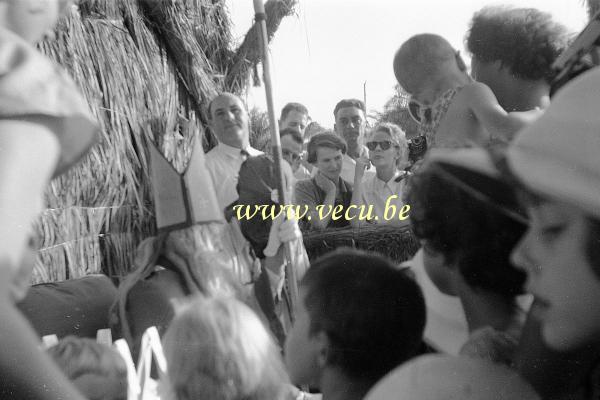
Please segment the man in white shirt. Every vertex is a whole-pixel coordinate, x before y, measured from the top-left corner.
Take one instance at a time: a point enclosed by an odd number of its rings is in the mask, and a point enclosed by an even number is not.
[[[356,99],[343,99],[336,104],[334,111],[335,120],[334,129],[337,134],[344,138],[347,144],[347,151],[343,158],[342,171],[340,175],[342,179],[350,183],[354,182],[355,164],[355,160],[361,157],[368,157],[368,151],[363,143],[366,130],[366,111],[364,103],[360,100]],[[365,177],[375,174],[374,167],[370,166],[365,172]]]
[[[230,93],[222,93],[213,99],[209,105],[209,126],[218,139],[219,144],[207,153],[205,159],[206,166],[213,180],[216,191],[217,199],[223,210],[238,199],[237,186],[239,169],[248,156],[256,156],[264,153],[251,147],[249,143],[249,118],[245,105],[239,97]]]

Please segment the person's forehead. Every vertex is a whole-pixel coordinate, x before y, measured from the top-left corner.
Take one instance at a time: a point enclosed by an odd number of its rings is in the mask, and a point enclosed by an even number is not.
[[[287,115],[285,119],[285,122],[290,122],[294,121],[295,122],[308,120],[308,118],[307,114],[295,110],[291,110]]]
[[[382,130],[378,130],[371,133],[370,133],[368,137],[372,139],[391,139],[391,135],[388,133]]]
[[[241,100],[237,96],[231,95],[220,95],[213,100],[212,106],[212,110],[215,111],[219,109],[224,109],[236,106],[244,110],[244,106]]]
[[[340,156],[342,155],[342,151],[340,149],[336,149],[328,147],[317,147],[316,155],[318,159],[331,158],[335,157]]]
[[[348,107],[340,108],[337,113],[336,118],[337,119],[345,118],[349,118],[357,116],[363,117],[364,115],[362,109],[356,107],[350,106],[352,107]]]

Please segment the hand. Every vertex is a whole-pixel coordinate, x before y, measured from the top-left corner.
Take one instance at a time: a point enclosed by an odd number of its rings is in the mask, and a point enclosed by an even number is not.
[[[331,193],[335,194],[336,190],[336,183],[335,183],[330,179],[324,175],[319,171],[316,175],[315,178],[316,183],[318,187],[322,189],[326,194],[330,194]]]
[[[290,242],[297,239],[303,238],[296,219],[293,215],[289,215],[290,219],[285,218],[286,214],[282,211],[273,221],[269,234],[269,238],[266,246],[263,252],[267,257],[273,257],[277,252],[282,243]]]
[[[355,173],[355,177],[357,176],[361,177],[365,175],[364,174],[365,170],[370,168],[371,164],[370,160],[365,156],[362,156],[357,159],[356,160]]]

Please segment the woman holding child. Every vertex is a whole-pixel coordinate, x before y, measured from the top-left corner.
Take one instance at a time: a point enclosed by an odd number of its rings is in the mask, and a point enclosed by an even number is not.
[[[386,224],[405,224],[407,220],[398,219],[396,212],[400,212],[404,206],[402,199],[402,194],[404,190],[406,173],[402,169],[407,160],[408,152],[408,144],[404,133],[397,125],[389,123],[380,123],[368,135],[366,145],[369,150],[369,159],[357,159],[352,199],[351,204],[357,207],[356,215],[350,221],[353,226],[357,227],[367,223]],[[365,178],[364,173],[369,164],[374,164],[377,174]],[[391,210],[395,206],[393,215],[387,215],[386,208]]]

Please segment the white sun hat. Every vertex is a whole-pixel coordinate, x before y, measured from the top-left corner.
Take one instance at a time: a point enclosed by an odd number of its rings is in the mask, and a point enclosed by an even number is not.
[[[507,152],[508,164],[514,175],[532,191],[570,203],[595,216],[600,218],[600,68],[595,68],[576,78],[561,89],[553,99],[551,104],[542,116],[531,125],[521,130],[509,147]]]
[[[366,396],[364,400],[534,400],[540,398],[530,386],[514,371],[505,366],[480,359],[473,359],[466,357],[428,355],[414,359],[392,371],[376,384]]]

